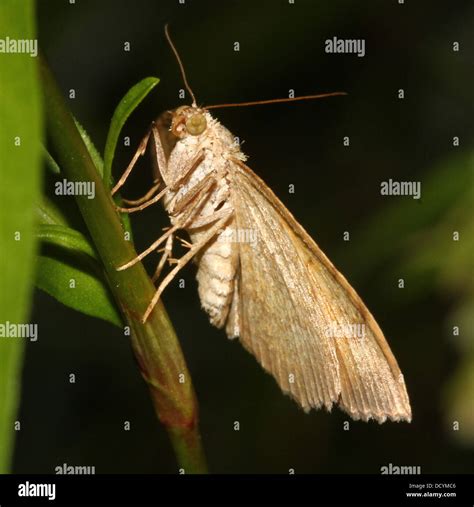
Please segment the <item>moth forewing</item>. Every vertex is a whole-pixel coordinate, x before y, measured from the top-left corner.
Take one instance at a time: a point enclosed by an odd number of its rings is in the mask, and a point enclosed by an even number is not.
[[[282,389],[292,395],[304,409],[323,405],[329,409],[336,402],[354,418],[366,420],[373,418],[382,423],[387,418],[394,420],[411,420],[411,410],[402,374],[378,325],[357,294],[310,237],[268,187],[242,162],[236,161],[231,175],[237,228],[256,227],[255,243],[239,242],[240,276],[240,338],[245,347],[254,353],[264,368],[273,374]],[[348,333],[357,325],[363,330],[362,336],[355,336]],[[331,332],[335,327],[340,333]]]

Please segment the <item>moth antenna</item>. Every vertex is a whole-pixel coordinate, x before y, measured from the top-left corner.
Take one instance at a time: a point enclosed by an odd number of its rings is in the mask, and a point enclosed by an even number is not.
[[[165,24],[165,35],[170,46],[177,60],[182,76],[184,84],[191,96],[193,101],[193,106],[196,106],[196,99],[194,94],[187,80],[185,70],[178,52],[172,41],[169,33],[168,24]]]
[[[205,109],[213,109],[231,107],[241,107],[248,106],[269,104],[291,102],[296,101],[317,99],[334,96],[343,96],[348,94],[345,92],[333,92],[329,93],[303,96],[291,98],[281,98],[255,101],[236,103],[216,104],[218,105],[205,106]]]

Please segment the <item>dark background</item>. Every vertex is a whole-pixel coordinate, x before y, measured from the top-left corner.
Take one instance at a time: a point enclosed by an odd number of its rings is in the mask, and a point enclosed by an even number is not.
[[[69,107],[102,151],[110,119],[117,102],[134,83],[152,74],[162,81],[127,122],[122,135],[131,137],[131,147],[119,145],[113,168],[116,176],[123,171],[151,121],[163,111],[189,101],[177,99],[182,78],[162,32],[167,21],[199,103],[208,104],[285,97],[292,88],[299,95],[342,90],[349,96],[316,101],[215,111],[217,118],[241,139],[251,167],[271,187],[358,291],[383,329],[404,374],[413,409],[412,424],[350,422],[350,431],[342,429],[349,417],[339,410],[303,413],[242,347],[211,326],[199,303],[192,265],[184,269],[185,290],[172,283],[163,298],[183,347],[199,398],[202,433],[211,471],[218,473],[313,473],[377,473],[387,464],[421,466],[423,473],[473,472],[474,412],[472,318],[474,292],[470,275],[472,246],[467,239],[473,202],[467,186],[472,168],[472,26],[474,10],[473,2],[321,1],[299,0],[215,1],[193,0],[138,1],[46,0],[37,2],[39,42],[65,94],[72,88],[77,92]],[[96,466],[96,473],[176,473],[177,467],[165,432],[155,419],[148,393],[134,362],[128,339],[114,326],[72,311],[37,291],[31,321],[39,324],[40,341],[28,344],[14,473],[52,473],[58,464]],[[138,251],[156,239],[168,221],[160,205],[132,217]],[[366,39],[366,57],[324,53],[324,40],[334,37]],[[380,182],[390,179],[422,182],[422,198],[380,196]],[[123,193],[130,198],[143,194],[151,182],[149,160],[144,160]],[[452,337],[452,325],[461,325],[461,338]],[[461,242],[452,242],[452,230],[461,230]],[[122,431],[124,420],[131,421],[131,432]],[[453,147],[452,136],[460,136],[461,146]],[[350,136],[350,147],[343,147],[342,136]],[[405,89],[405,100],[398,100],[398,88]],[[123,52],[124,41],[131,42],[131,52]],[[350,231],[351,241],[343,242],[343,231]],[[405,289],[398,289],[398,278],[405,278]],[[76,373],[76,384],[69,384],[69,373]],[[453,41],[460,42],[460,52],[452,51]],[[233,42],[240,41],[240,52],[233,52]],[[288,194],[288,184],[295,184],[295,194]],[[453,421],[459,421],[460,431],[453,431]],[[240,431],[233,430],[234,421],[240,421]],[[146,264],[152,270],[157,257]]]

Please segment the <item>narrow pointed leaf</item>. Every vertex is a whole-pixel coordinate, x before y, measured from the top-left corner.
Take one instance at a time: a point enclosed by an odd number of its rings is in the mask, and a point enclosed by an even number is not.
[[[104,154],[104,163],[103,180],[107,187],[111,182],[111,169],[117,142],[121,130],[128,117],[153,88],[159,83],[159,79],[155,77],[148,77],[139,82],[130,89],[120,102],[114,112],[108,134]]]
[[[42,255],[38,258],[36,283],[37,287],[46,292],[65,305],[85,314],[105,320],[119,327],[123,326],[121,318],[111,295],[103,280],[95,270],[93,265],[86,261],[80,266],[76,255],[71,258],[72,262],[68,262],[63,254],[60,258],[50,255]]]
[[[37,239],[47,244],[52,244],[71,251],[74,253],[87,255],[95,259],[98,259],[96,253],[93,247],[87,239],[79,232],[66,226],[58,225],[50,225],[42,224],[38,227],[37,234]]]

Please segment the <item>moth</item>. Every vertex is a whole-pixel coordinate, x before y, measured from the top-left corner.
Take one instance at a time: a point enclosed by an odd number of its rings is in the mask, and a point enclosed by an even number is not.
[[[151,246],[118,269],[127,269],[161,247],[162,254],[153,280],[159,279],[166,262],[174,266],[162,279],[143,317],[145,322],[167,286],[184,266],[193,259],[197,265],[198,290],[201,304],[213,325],[224,329],[229,338],[239,338],[244,347],[254,355],[263,368],[275,378],[282,391],[290,395],[306,411],[324,406],[328,411],[336,404],[354,419],[384,421],[411,421],[411,409],[403,375],[379,326],[356,292],[272,191],[246,164],[247,159],[229,131],[209,111],[220,106],[199,107],[189,85],[179,56],[165,27],[165,32],[180,67],[184,83],[192,98],[192,104],[163,113],[151,126],[126,170],[113,189],[113,195],[122,187],[140,156],[150,147],[156,175],[155,184],[142,199],[125,202],[132,207],[119,207],[118,211],[130,213],[141,210],[161,200],[172,224]],[[188,250],[180,259],[174,259],[172,255],[176,232],[185,230],[191,241],[182,240]],[[317,95],[292,99],[279,99],[254,103],[276,102],[321,97]]]

